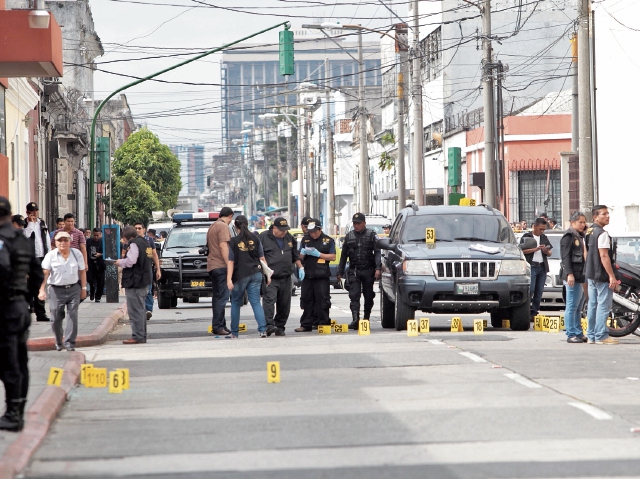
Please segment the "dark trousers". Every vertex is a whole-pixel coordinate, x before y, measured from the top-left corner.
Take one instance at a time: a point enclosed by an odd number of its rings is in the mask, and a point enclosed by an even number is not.
[[[364,296],[364,318],[369,320],[374,303],[375,294],[373,290],[375,279],[375,269],[366,270],[350,269],[348,273],[350,308],[352,313],[359,314],[360,306],[360,296]]]
[[[301,326],[309,329],[313,325],[330,325],[330,320],[329,311],[331,306],[330,295],[330,285],[329,278],[314,279],[305,277],[302,282],[301,305],[305,313],[301,319]],[[316,319],[314,322],[314,315]]]
[[[292,290],[292,280],[290,275],[284,278],[272,278],[270,283],[267,287],[266,293],[263,297],[262,303],[267,326],[275,326],[280,330],[284,330],[290,313]]]
[[[530,286],[531,302],[530,314],[533,316],[538,314],[547,274],[544,265],[539,266],[535,265],[531,265],[531,282]]]
[[[38,299],[40,284],[30,289],[29,294],[28,300],[31,310],[35,313],[37,320],[48,320],[45,307],[45,301]],[[44,258],[36,258],[39,267],[43,259]]]
[[[0,330],[0,379],[3,383],[5,388],[5,397],[7,402],[20,399],[26,398],[29,385],[28,357],[27,350],[28,329],[31,321],[27,302],[23,299],[10,302],[8,305],[3,305],[3,310],[0,316],[2,323]]]
[[[97,268],[90,267],[87,276],[87,281],[90,287],[90,298],[97,300],[100,300],[103,294],[105,282],[105,271]]]
[[[227,268],[217,268],[209,271],[212,284],[212,329],[215,330],[226,328],[225,311],[225,307],[229,299],[229,290],[227,286]]]

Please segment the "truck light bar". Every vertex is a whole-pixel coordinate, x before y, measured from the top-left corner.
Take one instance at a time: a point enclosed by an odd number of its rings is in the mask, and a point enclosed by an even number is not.
[[[174,214],[172,219],[174,223],[179,223],[189,221],[197,221],[216,220],[220,217],[218,212],[199,212],[197,213],[178,213]]]

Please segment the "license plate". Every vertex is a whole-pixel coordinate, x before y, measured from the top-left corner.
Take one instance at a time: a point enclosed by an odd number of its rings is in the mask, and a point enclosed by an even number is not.
[[[479,283],[456,283],[455,286],[455,294],[460,295],[479,295]]]
[[[192,280],[191,283],[191,287],[204,287],[205,285],[205,281],[200,281]]]

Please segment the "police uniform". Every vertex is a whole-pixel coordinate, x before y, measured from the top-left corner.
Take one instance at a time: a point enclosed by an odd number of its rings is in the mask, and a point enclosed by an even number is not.
[[[0,217],[6,217],[6,221],[0,224],[0,378],[5,386],[6,412],[0,420],[0,429],[15,431],[22,430],[24,411],[29,383],[27,348],[28,329],[30,324],[29,305],[26,299],[30,289],[39,286],[43,280],[42,270],[36,261],[34,245],[21,232],[13,227],[9,220],[11,209],[7,199],[0,197]]]
[[[305,275],[302,282],[301,305],[307,315],[301,318],[301,330],[311,331],[313,325],[312,312],[317,316],[318,325],[330,325],[329,311],[331,306],[330,295],[330,272],[329,265],[330,261],[304,253],[306,249],[313,248],[324,254],[335,254],[335,241],[330,237],[322,232],[317,239],[313,239],[308,232],[301,241],[301,254],[304,254],[303,264],[305,271]],[[310,231],[320,227],[318,220],[311,220],[308,227]]]
[[[363,319],[369,320],[374,303],[375,294],[373,288],[375,281],[375,271],[381,269],[381,263],[380,250],[376,248],[377,235],[373,230],[366,228],[359,233],[353,229],[346,235],[343,243],[341,257],[337,275],[344,276],[347,259],[349,263],[349,269],[347,275],[347,279],[349,286],[350,307],[352,314],[352,322],[349,329],[358,329],[360,303],[360,295],[364,296],[364,314]],[[356,213],[351,220],[355,223],[362,223],[366,220],[364,214]]]

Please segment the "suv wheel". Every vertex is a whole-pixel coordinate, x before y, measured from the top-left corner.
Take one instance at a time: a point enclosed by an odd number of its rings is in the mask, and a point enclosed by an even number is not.
[[[402,331],[407,329],[407,321],[410,319],[414,319],[415,313],[416,310],[403,302],[396,285],[395,319],[395,327],[397,331]]]
[[[526,301],[523,305],[517,306],[511,308],[510,321],[511,329],[515,331],[525,331],[530,329],[530,301]]]
[[[381,286],[380,291],[380,298],[381,324],[383,328],[395,328],[395,305],[388,297],[384,291]]]
[[[170,309],[171,307],[172,298],[165,294],[160,291],[158,291],[157,296],[158,305],[159,309]]]

